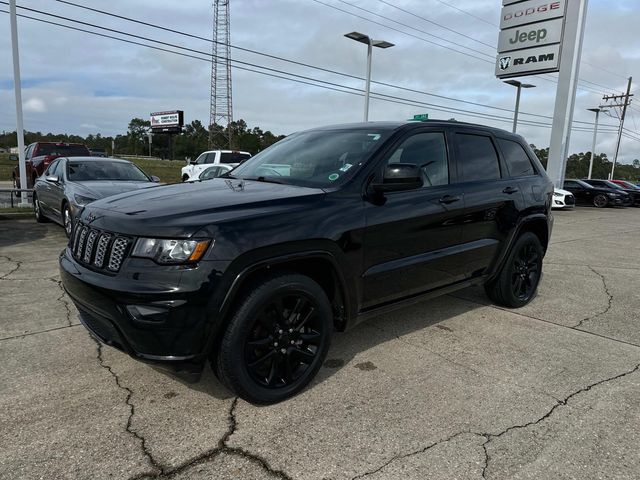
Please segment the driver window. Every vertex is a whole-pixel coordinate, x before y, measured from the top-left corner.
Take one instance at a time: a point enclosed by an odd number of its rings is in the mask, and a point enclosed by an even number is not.
[[[431,186],[444,185],[449,184],[449,175],[448,160],[444,133],[440,132],[430,132],[426,133],[418,133],[406,139],[393,153],[387,161],[387,165],[395,163],[410,163],[418,166],[421,172],[425,187]]]
[[[205,159],[207,158],[207,153],[203,153],[196,159],[195,164],[200,165],[205,163]]]
[[[209,164],[213,164],[215,163],[216,153],[209,153],[208,152],[207,157],[204,163]]]
[[[60,182],[64,181],[64,166],[65,162],[63,160],[59,160],[56,164],[54,169],[52,171],[52,175],[53,175],[57,176]]]
[[[55,171],[57,166],[60,162],[59,160],[55,160],[54,162],[49,165],[47,169],[44,173],[44,176],[51,176],[55,175]]]

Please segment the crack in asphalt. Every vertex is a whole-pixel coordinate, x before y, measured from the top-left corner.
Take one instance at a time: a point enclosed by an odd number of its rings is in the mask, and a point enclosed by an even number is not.
[[[406,454],[402,454],[394,456],[382,465],[374,469],[361,474],[359,474],[351,478],[351,480],[356,480],[378,473],[394,462],[400,460],[413,456],[424,453],[433,448],[444,443],[446,443],[454,439],[459,436],[466,434],[477,435],[476,433],[468,431],[461,431],[463,432],[458,432],[444,439],[440,440],[420,449],[411,452]]]
[[[613,296],[610,292],[607,284],[604,275],[595,270],[591,265],[587,265],[587,269],[588,268],[601,279],[603,285],[604,291],[608,298],[608,304],[606,308],[602,311],[590,316],[586,317],[579,321],[575,326],[571,327],[575,329],[580,329],[584,322],[596,319],[600,316],[606,314],[612,308]]]
[[[14,263],[16,264],[15,268],[7,273],[0,276],[0,280],[4,280],[8,279],[9,276],[18,271],[21,267],[23,263],[23,262],[18,260],[14,260],[10,257],[6,255],[0,255],[0,258],[4,258],[5,259],[9,262]]]
[[[274,469],[264,457],[252,453],[240,447],[230,447],[228,444],[230,438],[236,431],[238,426],[235,413],[239,398],[235,397],[231,404],[228,413],[228,427],[224,434],[218,441],[216,447],[210,449],[197,456],[192,458],[181,464],[172,468],[160,468],[153,474],[143,473],[130,478],[130,480],[169,479],[177,475],[186,471],[191,467],[205,463],[225,454],[231,456],[243,458],[257,465],[275,478],[283,480],[294,480],[289,475],[282,471]]]
[[[542,416],[536,420],[528,422],[524,424],[511,426],[496,434],[488,433],[475,433],[478,435],[483,436],[486,440],[482,445],[485,455],[485,460],[482,472],[482,478],[487,479],[486,475],[491,459],[487,447],[491,441],[504,435],[514,430],[525,429],[538,424],[544,421],[553,415],[553,414],[559,407],[566,406],[571,399],[590,390],[595,387],[624,377],[632,374],[640,370],[640,364],[638,364],[632,369],[624,372],[604,379],[588,385],[570,394],[554,405]]]
[[[78,323],[78,324],[65,325],[63,326],[39,331],[23,333],[24,334],[15,335],[7,337],[0,338],[0,341],[10,340],[15,339],[19,339],[30,336],[46,333],[73,327],[78,327],[82,325]]]
[[[69,302],[66,299],[66,293],[62,284],[62,281],[53,277],[48,279],[56,284],[60,290],[61,294],[56,300],[64,305],[66,312],[66,320],[69,327],[73,325],[71,318],[72,313]]]
[[[113,370],[110,365],[106,364],[102,355],[102,345],[99,341],[92,337],[97,346],[97,357],[100,367],[108,371],[114,379],[117,386],[127,394],[125,400],[126,405],[129,407],[129,413],[126,424],[125,430],[139,441],[144,455],[155,472],[162,472],[163,468],[153,456],[147,446],[146,439],[132,428],[132,424],[135,413],[135,407],[130,398],[133,396],[133,391],[122,384],[119,377]]]

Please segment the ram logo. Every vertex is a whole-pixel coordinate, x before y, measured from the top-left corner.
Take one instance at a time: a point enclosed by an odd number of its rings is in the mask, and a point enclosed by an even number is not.
[[[509,56],[505,57],[500,58],[499,63],[500,69],[503,70],[505,70],[510,67],[511,57]]]

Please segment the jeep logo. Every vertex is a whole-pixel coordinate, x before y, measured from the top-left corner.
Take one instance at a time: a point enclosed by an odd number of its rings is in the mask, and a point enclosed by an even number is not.
[[[528,41],[535,41],[537,44],[544,40],[547,36],[547,29],[545,28],[536,30],[532,30],[528,32],[521,32],[520,30],[516,29],[514,37],[509,39],[509,43],[513,45],[518,43],[522,43]]]

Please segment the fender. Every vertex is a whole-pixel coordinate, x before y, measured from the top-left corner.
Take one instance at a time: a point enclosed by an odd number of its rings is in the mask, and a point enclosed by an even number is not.
[[[543,213],[536,213],[525,216],[519,219],[512,233],[506,241],[506,248],[502,248],[502,253],[496,259],[490,270],[488,277],[489,281],[493,279],[501,269],[511,251],[515,241],[527,225],[534,221],[542,221],[547,224],[548,232],[548,241],[550,237],[553,224],[553,218],[549,212],[548,216]]]

